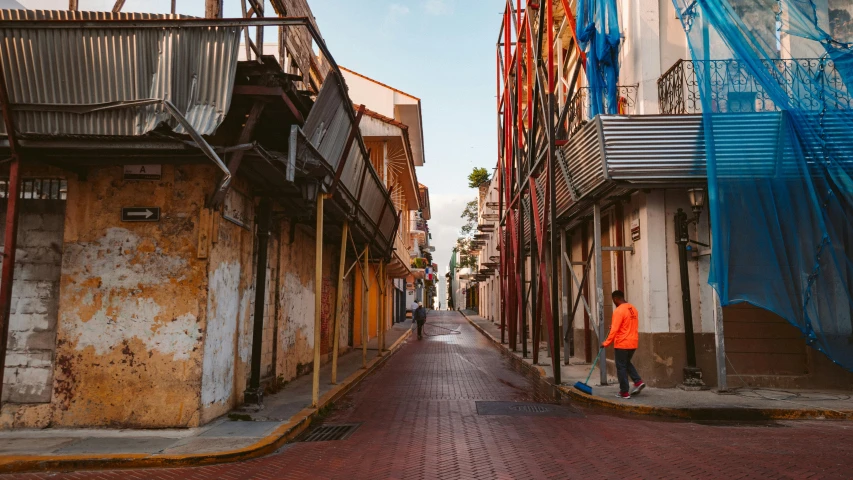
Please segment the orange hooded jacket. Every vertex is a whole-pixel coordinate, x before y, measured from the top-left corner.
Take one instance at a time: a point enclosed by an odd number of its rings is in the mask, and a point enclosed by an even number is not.
[[[626,302],[616,308],[613,313],[610,333],[603,345],[608,346],[613,342],[616,349],[638,349],[638,314],[634,306]]]

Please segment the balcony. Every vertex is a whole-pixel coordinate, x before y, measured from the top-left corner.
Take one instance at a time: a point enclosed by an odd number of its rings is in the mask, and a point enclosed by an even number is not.
[[[700,82],[703,76],[709,75],[712,113],[736,113],[771,112],[780,110],[768,93],[751,73],[744,62],[737,60],[714,60],[699,62],[680,60],[658,79],[658,89],[660,114],[702,114],[702,104],[700,96]],[[853,108],[853,101],[842,78],[837,70],[833,61],[828,59],[806,58],[802,59],[782,59],[762,62],[770,75],[784,87],[789,98],[796,98],[797,107],[817,112],[825,108]],[[708,72],[703,71],[702,66],[707,66]],[[823,98],[814,92],[823,92]]]
[[[420,243],[426,243],[426,238],[428,230],[427,223],[425,220],[419,219],[411,219],[409,226],[409,233],[417,239],[421,239],[423,241]]]
[[[569,133],[574,134],[586,123],[591,119],[591,107],[588,87],[582,87],[576,92],[570,101],[570,110],[568,114]],[[638,85],[629,85],[627,86],[617,86],[618,102],[617,112],[621,115],[626,115],[633,114],[636,107],[636,101],[638,89]]]
[[[401,233],[398,231],[394,239],[394,252],[392,256],[392,260],[388,266],[388,273],[395,278],[404,278],[411,273],[411,267],[412,259]]]

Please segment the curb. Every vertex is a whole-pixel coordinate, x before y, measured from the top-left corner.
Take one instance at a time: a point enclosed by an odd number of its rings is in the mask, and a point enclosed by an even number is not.
[[[321,411],[348,393],[379,366],[389,359],[411,335],[411,328],[389,347],[383,356],[372,359],[365,369],[361,369],[352,374],[320,398],[318,408],[305,408],[271,433],[254,444],[239,449],[222,451],[213,453],[176,455],[127,454],[73,455],[18,455],[0,456],[0,474],[49,471],[99,470],[201,466],[240,461],[261,457],[274,452],[308,428]]]
[[[541,367],[525,362],[461,311],[460,312],[470,324],[493,343],[496,347],[516,365],[527,371],[534,379],[556,390],[574,400],[585,404],[631,414],[667,417],[688,420],[731,420],[743,421],[829,419],[834,420],[853,420],[853,411],[840,411],[824,409],[789,409],[767,408],[726,407],[714,408],[692,407],[657,407],[648,405],[628,404],[586,394],[568,386],[554,384]]]

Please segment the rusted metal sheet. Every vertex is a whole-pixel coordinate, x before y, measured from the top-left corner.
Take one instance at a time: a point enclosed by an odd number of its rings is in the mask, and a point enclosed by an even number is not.
[[[341,187],[340,191],[354,209],[357,223],[369,232],[377,232],[381,251],[389,250],[393,241],[396,213],[391,198],[372,165],[359,130],[356,116],[342,79],[337,73],[330,73],[323,85],[305,124],[303,132],[304,138],[310,144],[310,148],[297,148],[295,161],[298,167],[311,162],[320,162],[327,173],[321,181],[330,189],[337,178]]]
[[[22,134],[70,135],[143,135],[164,122],[178,133],[187,133],[161,103],[132,104],[122,108],[114,108],[117,103],[156,99],[169,101],[180,109],[193,129],[205,135],[214,133],[225,117],[230,104],[238,54],[240,27],[128,28],[57,29],[1,27],[0,28],[3,39],[2,61],[9,74],[6,78],[18,128]],[[139,20],[188,18],[183,16],[127,13],[29,10],[0,10],[0,21],[31,20]],[[84,113],[33,108],[40,106],[89,106]]]

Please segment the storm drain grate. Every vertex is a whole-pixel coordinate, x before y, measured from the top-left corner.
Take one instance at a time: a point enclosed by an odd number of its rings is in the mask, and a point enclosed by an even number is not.
[[[360,425],[361,424],[339,424],[337,425],[324,425],[317,428],[301,440],[303,442],[319,442],[326,441],[343,440],[351,436]]]
[[[477,414],[483,415],[524,416],[565,417],[582,417],[581,413],[571,407],[562,405],[525,402],[487,401],[476,401]]]
[[[539,405],[527,405],[523,404],[521,405],[514,405],[510,406],[511,409],[522,412],[539,413],[549,412],[550,408]]]

